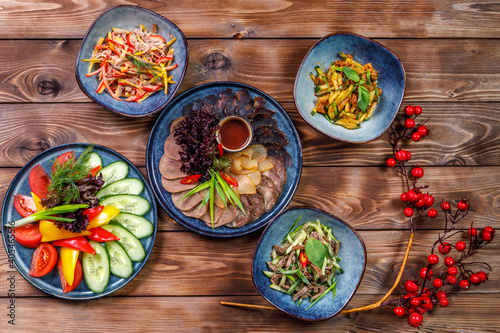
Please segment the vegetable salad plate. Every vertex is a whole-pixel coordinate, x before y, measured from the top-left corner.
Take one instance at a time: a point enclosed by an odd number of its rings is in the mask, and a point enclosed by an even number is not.
[[[277,214],[286,207],[294,195],[301,175],[302,165],[302,150],[298,133],[286,112],[272,97],[261,91],[248,85],[232,82],[212,82],[195,87],[179,96],[168,105],[159,117],[153,128],[148,142],[146,159],[148,176],[159,203],[169,213],[172,218],[182,225],[198,233],[215,237],[232,237],[246,234],[265,226]],[[167,191],[162,182],[165,178],[161,172],[160,163],[164,156],[167,138],[172,139],[171,126],[173,122],[186,114],[186,108],[190,108],[203,102],[206,106],[209,100],[214,110],[221,109],[219,102],[224,101],[227,105],[224,110],[230,113],[231,97],[236,104],[236,99],[244,100],[247,105],[252,105],[247,109],[258,109],[269,114],[264,117],[268,121],[274,123],[274,127],[278,126],[280,131],[279,138],[286,142],[286,154],[285,158],[286,170],[281,168],[286,174],[286,181],[282,185],[281,194],[277,199],[273,207],[266,212],[259,214],[252,221],[235,228],[234,224],[225,223],[213,228],[210,223],[199,218],[189,217],[182,212],[174,202],[173,198],[176,193]],[[254,136],[253,145],[262,136],[254,129]],[[261,145],[268,145],[268,152],[277,147],[268,141]],[[170,160],[170,163],[181,163],[175,160]],[[244,113],[241,105],[239,115]],[[177,180],[181,185],[181,178]],[[268,128],[263,129],[268,132]]]
[[[95,292],[91,291],[84,275],[79,285],[73,290],[63,294],[57,266],[47,274],[41,277],[33,277],[29,274],[33,254],[35,249],[20,245],[13,237],[7,225],[22,218],[15,207],[15,198],[16,194],[31,196],[30,179],[30,172],[39,164],[50,176],[52,167],[57,157],[69,152],[74,151],[77,158],[84,152],[89,145],[82,143],[75,143],[58,146],[45,151],[31,159],[18,173],[13,180],[6,193],[2,209],[2,239],[8,255],[10,264],[32,285],[46,293],[63,299],[91,299],[108,295],[122,288],[134,278],[143,267],[151,252],[154,244],[157,228],[157,211],[153,192],[137,168],[122,155],[106,147],[95,145],[92,151],[99,156],[103,168],[113,163],[124,166],[126,178],[142,184],[137,195],[149,202],[144,214],[140,213],[142,219],[149,221],[148,232],[137,238],[145,249],[140,260],[131,260],[132,264],[126,278],[121,278],[111,273],[109,279],[102,292]],[[102,202],[111,195],[100,200],[99,204],[106,205]],[[84,262],[86,253],[83,253],[82,263]],[[100,243],[104,248],[108,242]],[[110,221],[109,228],[115,228]],[[63,248],[56,247],[58,252]],[[127,211],[123,207],[122,212]],[[130,228],[126,230],[134,230]]]

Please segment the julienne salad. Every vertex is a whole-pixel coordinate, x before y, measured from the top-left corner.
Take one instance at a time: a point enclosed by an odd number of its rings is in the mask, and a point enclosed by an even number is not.
[[[154,230],[153,224],[142,216],[150,210],[150,202],[140,195],[144,189],[144,183],[136,178],[128,178],[129,168],[128,164],[120,160],[103,167],[101,158],[91,144],[77,157],[74,151],[65,152],[59,156],[55,156],[49,175],[40,163],[31,169],[29,176],[30,195],[18,193],[14,198],[14,208],[22,218],[7,222],[5,226],[10,229],[18,245],[34,249],[30,266],[29,275],[36,278],[45,276],[56,268],[60,279],[62,292],[67,293],[78,287],[83,279],[90,290],[97,294],[104,291],[112,274],[121,278],[129,278],[133,272],[133,262],[143,261],[146,253],[140,239],[151,236]]]

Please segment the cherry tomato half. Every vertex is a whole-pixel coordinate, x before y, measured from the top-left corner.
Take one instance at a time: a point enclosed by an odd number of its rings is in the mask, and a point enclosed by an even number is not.
[[[31,196],[29,196],[21,194],[16,194],[14,198],[14,206],[16,210],[22,217],[26,217],[36,212],[37,210],[34,200]]]
[[[78,258],[77,261],[75,268],[73,285],[71,286],[67,283],[63,275],[62,264],[61,260],[58,260],[58,264],[57,265],[59,276],[61,283],[63,293],[67,293],[75,289],[80,283],[82,279],[83,275],[82,265],[80,260]]]
[[[29,177],[29,185],[32,192],[40,198],[45,198],[49,193],[48,187],[50,183],[50,179],[47,173],[41,165],[37,164],[31,171]]]
[[[75,153],[74,151],[69,151],[58,156],[56,161],[53,165],[52,169],[52,173],[54,173],[55,170],[58,165],[62,165],[69,161],[74,161],[76,160]]]
[[[45,275],[52,271],[57,263],[58,259],[58,254],[56,248],[52,244],[48,243],[41,243],[35,250],[33,254],[30,268],[29,275],[33,277],[40,277]]]
[[[202,174],[199,174],[195,175],[191,175],[186,177],[181,180],[181,184],[191,184],[196,182],[200,179],[201,175]]]
[[[30,223],[25,225],[14,228],[12,232],[16,241],[20,244],[26,247],[33,248],[38,247],[41,243],[42,235],[39,229],[38,223]]]

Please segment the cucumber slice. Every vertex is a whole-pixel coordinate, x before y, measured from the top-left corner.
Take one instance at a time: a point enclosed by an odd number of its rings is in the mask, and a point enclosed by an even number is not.
[[[102,166],[102,162],[101,158],[98,153],[94,152],[91,152],[89,155],[86,165],[89,170],[91,170],[96,167],[98,166]]]
[[[118,180],[122,179],[126,177],[129,171],[129,167],[128,164],[122,161],[117,161],[113,163],[112,163],[101,169],[100,173],[102,174],[105,184],[110,184]]]
[[[83,253],[82,262],[83,273],[87,284],[90,290],[95,293],[102,293],[106,287],[108,283],[110,275],[110,271],[108,254],[106,250],[100,243],[95,241],[89,240],[90,245],[93,247],[96,252],[94,255],[86,252]]]
[[[112,225],[108,224],[101,227],[103,228],[120,238],[118,241],[123,247],[128,255],[132,261],[137,262],[141,261],[146,257],[146,253],[142,244],[138,238],[134,236],[131,232],[124,228],[118,225]]]
[[[120,213],[109,222],[112,224],[118,224],[122,226],[128,230],[138,238],[143,238],[149,236],[153,234],[154,228],[153,224],[150,221],[143,217],[138,215],[127,213]]]
[[[100,191],[97,192],[96,197],[100,198],[111,195],[124,194],[132,194],[139,195],[144,190],[144,185],[142,181],[138,179],[134,178],[126,178],[113,182],[108,185],[103,187]]]
[[[126,194],[121,195],[116,195],[108,196],[103,198],[99,201],[100,205],[107,206],[113,206],[117,208],[122,212],[135,214],[138,215],[144,215],[150,208],[150,204],[148,200],[138,195]]]
[[[130,258],[125,250],[119,242],[115,241],[110,241],[105,243],[109,255],[110,263],[110,270],[113,275],[123,278],[129,278],[133,272],[133,267],[132,262]]]

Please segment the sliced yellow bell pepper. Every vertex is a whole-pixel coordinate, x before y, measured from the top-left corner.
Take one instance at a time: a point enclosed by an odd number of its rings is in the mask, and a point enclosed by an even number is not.
[[[46,220],[41,220],[39,223],[39,228],[42,235],[42,242],[50,242],[56,240],[76,237],[78,236],[82,236],[91,235],[90,231],[85,231],[78,233],[72,232],[68,230],[64,229],[59,229],[53,222]]]
[[[34,200],[35,205],[38,213],[45,210],[45,207],[41,204],[41,200],[37,195],[32,192],[31,193],[32,197]]]
[[[118,208],[111,206],[105,206],[99,214],[88,223],[87,230],[89,230],[106,224],[117,215],[121,212]]]
[[[72,286],[74,281],[74,277],[75,269],[80,251],[66,247],[61,247],[60,251],[60,255],[63,274],[64,278],[69,285]]]

